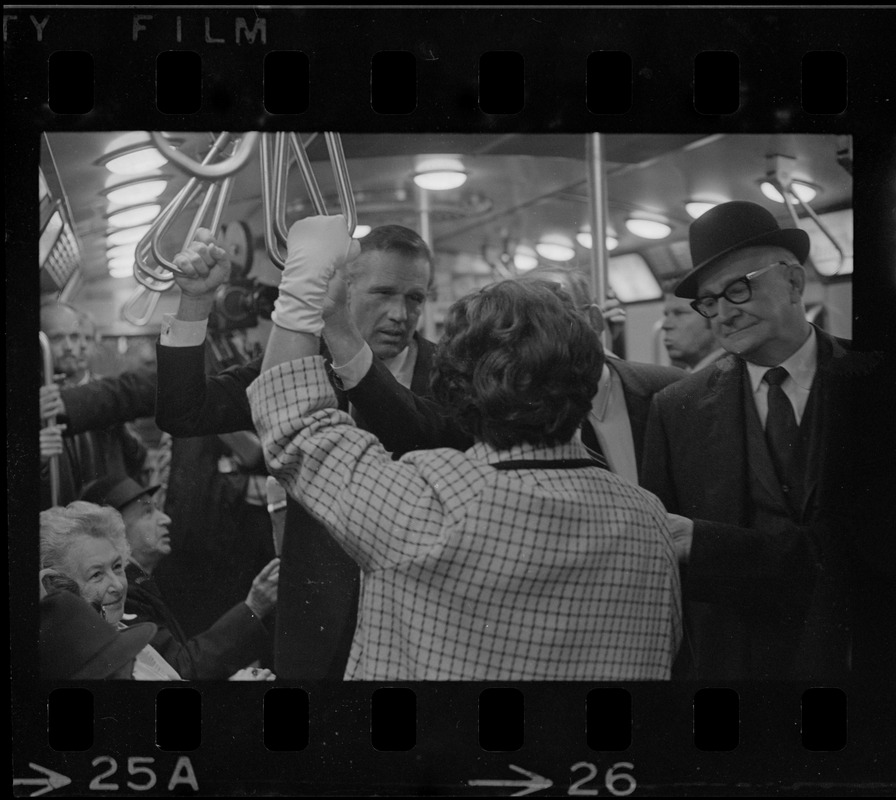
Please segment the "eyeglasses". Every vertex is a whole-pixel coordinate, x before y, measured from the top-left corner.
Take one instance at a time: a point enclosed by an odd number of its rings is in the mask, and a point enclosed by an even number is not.
[[[727,285],[720,294],[708,294],[691,301],[690,305],[698,313],[704,317],[710,319],[718,316],[718,300],[723,297],[729,302],[736,305],[743,304],[750,300],[752,296],[751,280],[778,266],[795,266],[786,262],[779,261],[758,270],[751,272]]]

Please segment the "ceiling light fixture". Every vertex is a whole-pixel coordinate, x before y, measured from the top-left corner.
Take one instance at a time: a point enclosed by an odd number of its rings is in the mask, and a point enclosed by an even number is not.
[[[120,245],[110,248],[106,253],[106,257],[108,261],[119,258],[129,258],[133,261],[135,256],[136,248],[136,243]]]
[[[113,228],[127,228],[152,222],[157,217],[161,210],[160,204],[143,204],[114,211],[108,214],[106,218],[108,225]]]
[[[467,173],[460,158],[455,156],[435,156],[418,159],[413,179],[416,185],[424,189],[435,191],[443,191],[457,188],[463,185],[467,179]]]
[[[672,228],[670,224],[659,217],[639,216],[629,217],[625,222],[626,228],[632,233],[640,238],[655,240],[666,238],[671,234]]]
[[[526,272],[531,270],[538,266],[538,258],[534,249],[527,245],[518,245],[515,250],[513,257],[513,262],[516,269],[521,272]]]
[[[148,146],[128,151],[101,162],[106,169],[115,174],[124,175],[129,175],[145,173],[157,169],[167,163],[167,159],[153,146]]]
[[[818,192],[816,187],[808,183],[794,180],[789,187],[791,195],[795,195],[794,199],[798,199],[805,203],[811,202],[816,196]],[[765,197],[774,202],[780,203],[784,203],[784,199],[780,192],[771,182],[764,180],[760,182],[760,190]]]
[[[563,262],[571,260],[575,257],[575,250],[571,240],[566,236],[559,234],[550,234],[543,237],[535,246],[536,252],[542,257],[548,260]]]
[[[588,229],[583,229],[576,234],[576,241],[584,248],[590,250],[593,243],[593,239],[592,235]],[[605,238],[606,249],[610,251],[614,250],[618,245],[618,238],[614,232],[609,231]]]
[[[685,202],[685,210],[692,219],[696,219],[723,201],[699,200],[690,200]]]
[[[352,235],[356,239],[360,239],[369,234],[372,229],[371,226],[362,224],[357,224]]]
[[[109,203],[121,206],[132,206],[153,200],[165,192],[169,179],[161,177],[154,177],[141,179],[124,183],[118,183],[103,190]]]
[[[134,260],[121,257],[108,261],[109,272],[112,277],[117,278],[132,277],[134,273]]]
[[[142,225],[136,227],[120,229],[109,232],[106,236],[106,241],[109,246],[113,246],[136,243],[139,242],[150,228],[150,225]]]

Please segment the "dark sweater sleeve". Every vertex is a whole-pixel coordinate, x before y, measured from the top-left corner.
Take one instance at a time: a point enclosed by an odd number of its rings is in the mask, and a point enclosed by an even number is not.
[[[104,429],[114,425],[145,417],[150,417],[155,414],[157,379],[155,371],[144,369],[125,372],[113,377],[99,378],[84,385],[61,389],[61,396],[66,408],[65,422],[68,426],[67,434],[71,435],[87,431]]]
[[[226,679],[238,670],[263,656],[268,646],[269,634],[261,620],[253,614],[245,603],[238,603],[205,631],[189,639],[186,638],[168,608],[158,596],[152,596],[136,585],[128,591],[126,611],[136,617],[128,623],[153,622],[158,630],[150,644],[187,680],[209,680]]]
[[[448,447],[464,451],[472,445],[472,439],[461,431],[439,404],[429,398],[417,395],[400,384],[392,375],[383,362],[374,358],[371,368],[358,385],[346,392],[347,397],[360,414],[363,428],[375,434],[387,450],[396,456],[415,450]]]
[[[156,425],[173,436],[182,437],[204,436],[243,430],[254,430],[248,401],[244,391],[259,374],[260,360],[233,367],[211,376],[205,375],[204,346],[172,347],[157,344],[158,388],[156,407]]]

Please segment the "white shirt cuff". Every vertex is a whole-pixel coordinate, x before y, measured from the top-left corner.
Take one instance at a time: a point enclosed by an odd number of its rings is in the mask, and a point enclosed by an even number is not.
[[[353,358],[344,365],[339,366],[332,364],[333,371],[340,380],[342,384],[343,389],[348,390],[357,386],[366,375],[371,368],[373,356],[372,351],[366,341],[363,346]]]
[[[208,320],[192,321],[179,320],[171,313],[163,315],[160,339],[160,345],[174,347],[186,347],[200,345],[205,342]]]

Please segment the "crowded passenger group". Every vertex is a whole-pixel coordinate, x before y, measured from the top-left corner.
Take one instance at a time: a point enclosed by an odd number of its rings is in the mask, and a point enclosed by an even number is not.
[[[896,526],[881,464],[892,441],[892,365],[809,322],[803,300],[810,238],[751,202],[733,201],[715,207],[690,224],[691,270],[667,290],[661,329],[672,367],[629,362],[602,345],[607,319],[584,272],[548,266],[477,289],[449,307],[439,342],[428,341],[417,329],[434,280],[434,255],[417,232],[388,224],[352,240],[342,217],[310,217],[294,222],[264,355],[224,369],[209,369],[207,342],[215,291],[230,279],[230,257],[222,242],[203,228],[175,258],[179,305],[163,318],[153,364],[102,377],[90,369],[96,324],[75,307],[46,297],[39,317],[51,349],[55,380],[41,388],[40,637],[42,675],[55,679],[213,680],[488,680],[643,681],[832,680],[891,674],[896,665],[896,634],[883,622],[894,594],[874,556]]]

